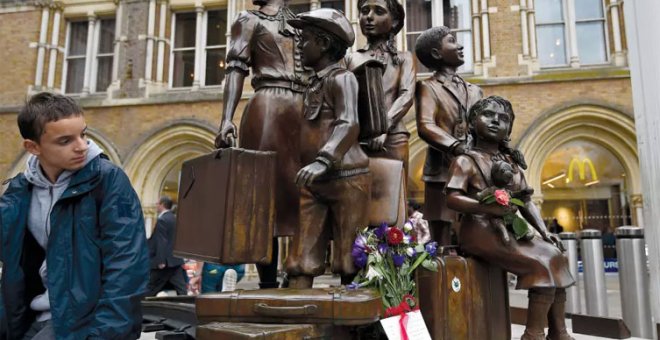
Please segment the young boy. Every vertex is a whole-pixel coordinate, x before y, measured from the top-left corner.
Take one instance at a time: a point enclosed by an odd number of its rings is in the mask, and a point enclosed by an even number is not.
[[[444,190],[448,175],[448,169],[452,159],[456,156],[464,153],[469,146],[467,113],[472,105],[484,96],[480,88],[465,81],[457,74],[457,70],[463,63],[463,47],[446,26],[440,26],[426,30],[417,38],[415,50],[417,57],[422,64],[435,72],[432,77],[418,82],[416,88],[416,115],[419,137],[429,144],[422,178],[425,183],[425,217],[430,222],[432,237],[442,245],[450,244],[450,228],[453,221],[457,220],[456,212],[446,207],[446,197]]]
[[[287,262],[287,271],[289,275],[289,288],[304,288],[312,286],[313,277],[324,274],[326,246],[332,235],[334,241],[333,272],[342,275],[342,283],[350,283],[356,272],[351,253],[351,248],[356,235],[356,229],[367,225],[366,211],[369,198],[371,179],[368,169],[368,158],[358,144],[359,128],[357,110],[357,80],[351,72],[341,67],[338,63],[344,56],[347,48],[353,44],[355,37],[350,23],[344,15],[333,9],[321,9],[301,14],[298,18],[287,21],[294,27],[302,30],[302,61],[304,65],[313,69],[315,73],[304,97],[304,116],[301,128],[301,163],[306,165],[297,173],[296,182],[301,189],[300,216],[300,232],[294,236]]]
[[[30,154],[25,172],[8,181],[8,188],[0,199],[0,260],[4,263],[0,299],[0,337],[11,339],[135,339],[140,335],[142,318],[140,301],[145,291],[149,275],[149,262],[142,211],[138,198],[124,172],[108,160],[97,145],[86,137],[86,125],[82,110],[71,98],[51,93],[41,93],[32,97],[18,114],[18,124],[24,147]]]

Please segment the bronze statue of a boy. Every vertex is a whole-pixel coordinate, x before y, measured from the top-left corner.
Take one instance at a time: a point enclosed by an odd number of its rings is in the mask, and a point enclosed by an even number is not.
[[[442,245],[450,244],[450,230],[452,222],[456,220],[456,213],[447,207],[444,191],[449,165],[454,157],[464,153],[469,147],[470,142],[468,131],[467,112],[476,101],[482,98],[482,89],[465,81],[457,74],[457,70],[464,62],[462,45],[458,43],[448,27],[440,26],[426,30],[417,38],[415,48],[416,56],[423,65],[434,71],[433,77],[417,82],[416,93],[416,117],[419,137],[429,144],[422,178],[425,183],[425,218],[429,220],[433,237]]]
[[[350,23],[342,13],[332,9],[321,9],[301,14],[297,18],[288,21],[291,26],[302,29],[301,47],[303,65],[315,70],[304,96],[304,115],[301,126],[301,162],[306,165],[296,175],[296,182],[300,189],[300,231],[294,236],[285,267],[289,276],[289,288],[307,288],[312,286],[313,278],[324,273],[327,244],[331,237],[334,241],[332,271],[342,275],[342,283],[349,283],[357,271],[353,263],[351,251],[357,228],[366,225],[366,210],[370,194],[371,177],[368,171],[368,158],[361,148],[358,141],[359,127],[357,109],[358,84],[354,75],[338,64],[356,38]]]
[[[470,130],[474,143],[472,148],[452,161],[447,180],[447,205],[462,214],[458,236],[459,245],[466,254],[478,257],[518,276],[517,289],[529,289],[529,303],[526,328],[521,340],[545,340],[544,323],[548,321],[549,332],[547,340],[572,340],[566,329],[564,315],[566,296],[565,289],[575,282],[569,271],[567,258],[563,255],[561,242],[557,236],[548,232],[537,208],[531,200],[533,190],[526,183],[520,160],[509,150],[507,145],[515,117],[510,102],[500,97],[492,96],[474,103],[469,112],[468,119]],[[506,163],[512,168],[512,175],[502,187],[510,193],[521,193],[522,206],[518,208],[522,216],[540,235],[517,239],[511,226],[507,228],[509,242],[503,243],[501,231],[494,223],[498,219],[516,212],[516,204],[487,204],[479,200],[479,194],[495,184],[492,168],[499,163]]]

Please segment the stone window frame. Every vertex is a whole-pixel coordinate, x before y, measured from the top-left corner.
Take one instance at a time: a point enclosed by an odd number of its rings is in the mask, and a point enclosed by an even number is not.
[[[232,21],[230,9],[225,6],[213,7],[206,8],[200,5],[195,7],[195,11],[187,10],[173,10],[171,14],[171,23],[170,36],[171,46],[169,54],[169,73],[167,86],[169,90],[184,90],[186,89],[197,90],[201,88],[223,88],[224,79],[221,84],[205,85],[207,49],[225,49],[225,54],[229,42],[228,31],[227,33],[224,45],[219,45],[207,46],[208,12],[217,11],[225,11],[227,16],[227,30],[229,31]],[[175,64],[174,53],[183,50],[195,50],[195,64],[193,77],[193,82],[191,86],[174,86],[174,68]],[[196,13],[195,44],[194,48],[187,47],[185,48],[175,48],[176,22],[177,15],[185,13]]]
[[[112,56],[113,71],[109,74],[110,78],[108,82],[110,87],[114,79],[114,75],[117,61],[115,48],[112,53],[103,53],[99,54],[98,50],[101,34],[101,27],[104,21],[114,20],[114,24],[115,36],[117,31],[117,21],[115,16],[111,15],[105,15],[101,16],[93,15],[88,15],[87,20],[88,25],[87,32],[86,51],[84,56],[85,64],[83,79],[83,86],[80,92],[67,92],[69,59],[80,59],[82,55],[77,55],[73,57],[69,56],[72,30],[72,23],[84,22],[85,20],[73,19],[66,19],[65,45],[63,55],[63,61],[61,81],[61,91],[69,95],[79,95],[83,97],[91,94],[102,93],[106,93],[109,89],[97,89],[98,65],[98,57],[108,57]]]
[[[567,65],[551,67],[540,67],[538,59],[536,24],[536,15],[535,0],[520,0],[520,7],[522,39],[522,58],[525,60],[530,60],[533,69],[538,71],[539,69],[546,70],[561,68],[600,67],[606,67],[610,66],[623,67],[627,66],[627,53],[624,41],[621,12],[623,4],[623,0],[603,0],[604,23],[606,56],[608,61],[601,64],[580,65],[577,48],[577,38],[567,39],[567,44],[574,42],[573,46],[568,46],[569,50],[567,54],[569,61]],[[567,32],[566,35],[575,33],[575,26],[573,22],[573,25],[568,25],[572,32]],[[564,3],[572,3],[579,0],[564,0]],[[565,12],[572,6],[564,7]],[[575,17],[574,13],[570,16]],[[571,10],[574,11],[574,5]]]

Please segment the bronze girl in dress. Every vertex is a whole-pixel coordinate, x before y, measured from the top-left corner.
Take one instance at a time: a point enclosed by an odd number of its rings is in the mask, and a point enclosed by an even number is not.
[[[463,214],[458,235],[460,248],[466,253],[478,257],[501,267],[518,276],[517,289],[529,289],[529,303],[526,329],[521,339],[526,340],[545,340],[544,323],[547,317],[549,329],[548,340],[567,340],[572,339],[565,328],[564,309],[566,298],[565,288],[571,286],[575,282],[568,269],[568,262],[562,251],[561,243],[557,236],[548,232],[537,208],[531,200],[532,190],[527,185],[519,163],[508,153],[502,151],[503,143],[507,143],[514,120],[514,115],[510,102],[500,97],[492,96],[479,101],[471,107],[468,117],[470,132],[474,139],[474,147],[462,155],[456,157],[450,166],[447,186],[447,206]],[[515,205],[483,204],[475,197],[478,193],[492,185],[491,168],[497,162],[508,162],[513,168],[514,176],[506,188],[511,192],[528,192],[521,198],[525,206],[518,208],[522,216],[539,234],[528,240],[522,238],[518,241],[509,227],[510,242],[504,243],[498,230],[492,226],[491,217],[502,216],[515,212]]]
[[[367,147],[366,151],[370,157],[382,157],[390,159],[401,160],[407,170],[408,158],[408,141],[410,134],[403,123],[403,118],[412,106],[414,100],[416,73],[412,54],[407,51],[398,51],[395,42],[395,37],[403,27],[405,14],[402,6],[395,0],[359,0],[358,5],[360,29],[367,39],[368,44],[346,58],[348,69],[352,71],[368,59],[375,59],[383,63],[385,67],[383,77],[384,106],[387,113],[388,126],[387,133],[365,142]]]

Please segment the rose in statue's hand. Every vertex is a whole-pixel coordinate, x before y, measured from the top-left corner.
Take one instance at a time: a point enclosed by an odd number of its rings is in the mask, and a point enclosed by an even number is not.
[[[328,171],[328,166],[322,162],[316,161],[306,166],[299,171],[296,176],[296,185],[300,187],[307,186],[311,185],[314,180],[321,175]]]

